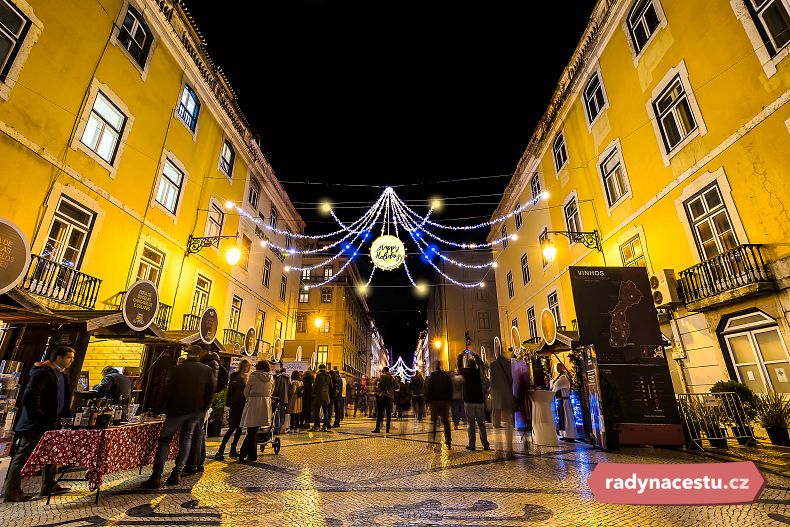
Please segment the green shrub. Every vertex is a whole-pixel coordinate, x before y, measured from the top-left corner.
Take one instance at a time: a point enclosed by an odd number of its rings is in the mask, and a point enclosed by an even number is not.
[[[790,400],[785,395],[774,392],[769,392],[758,397],[757,412],[757,419],[763,427],[783,427],[787,428],[790,423]]]
[[[741,401],[744,412],[748,421],[751,422],[755,420],[757,413],[757,406],[758,402],[756,394],[745,384],[732,380],[720,380],[711,387],[710,393],[733,392],[737,394]]]

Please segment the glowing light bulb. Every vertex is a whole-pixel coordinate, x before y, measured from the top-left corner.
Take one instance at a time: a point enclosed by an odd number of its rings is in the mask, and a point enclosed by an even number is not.
[[[320,207],[320,210],[324,213],[329,213],[332,211],[332,207],[330,203],[328,202],[323,202]]]
[[[485,283],[483,282],[481,282],[477,285],[481,288],[484,288],[485,287]]]
[[[498,267],[498,263],[496,262],[492,262],[491,267],[496,268]]]
[[[285,272],[289,272],[291,270],[290,266],[285,266],[284,269]]]
[[[442,205],[442,202],[438,199],[433,199],[431,203],[431,208],[435,210],[441,209]]]
[[[442,343],[441,339],[438,339],[434,340],[434,346],[437,350],[441,348],[442,347]]]
[[[544,200],[548,200],[549,196],[549,192],[544,190],[544,191],[540,193],[539,198]]]
[[[323,325],[323,319],[320,317],[316,317],[316,318],[314,322],[316,328],[321,328]]]
[[[263,239],[260,243],[260,246],[264,248],[266,248],[268,245],[268,241],[264,240]]]
[[[229,210],[233,209],[235,207],[235,203],[232,201],[229,200],[225,202],[225,208]]]
[[[516,234],[512,234],[511,236],[511,240],[514,241],[518,240],[518,235]]]
[[[241,257],[241,250],[237,247],[231,247],[226,253],[226,260],[229,265],[236,265],[239,261]]]
[[[548,263],[552,263],[555,261],[557,252],[556,246],[550,241],[544,245],[542,250],[544,258]]]

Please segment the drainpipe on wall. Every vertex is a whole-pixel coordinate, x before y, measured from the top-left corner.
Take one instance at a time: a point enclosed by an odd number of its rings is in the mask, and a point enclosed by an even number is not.
[[[686,357],[687,353],[681,337],[679,331],[676,320],[672,317],[670,320],[670,327],[672,328],[673,338],[682,351],[683,356]],[[677,365],[682,386],[685,393],[689,393],[688,384],[686,377],[685,370],[682,363],[684,359],[678,358],[674,359]]]

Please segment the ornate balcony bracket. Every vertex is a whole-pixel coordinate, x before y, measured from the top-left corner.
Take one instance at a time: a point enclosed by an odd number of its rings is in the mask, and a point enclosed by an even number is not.
[[[236,235],[205,237],[195,237],[191,235],[188,238],[186,255],[195,254],[204,248],[217,245],[221,239],[231,238],[236,239],[238,235]]]
[[[565,235],[572,243],[580,243],[590,249],[595,249],[600,252],[603,252],[601,241],[598,231],[594,230],[595,231],[548,231],[548,234],[552,234]]]

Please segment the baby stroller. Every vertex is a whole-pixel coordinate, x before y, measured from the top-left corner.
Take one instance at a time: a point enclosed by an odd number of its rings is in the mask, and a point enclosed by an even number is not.
[[[275,423],[279,401],[278,397],[271,397],[270,422],[268,426],[259,428],[256,437],[256,442],[260,447],[260,452],[264,453],[267,444],[271,444],[275,454],[279,454],[281,443],[279,435],[274,433],[275,427]]]

